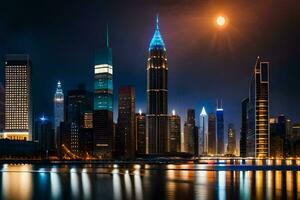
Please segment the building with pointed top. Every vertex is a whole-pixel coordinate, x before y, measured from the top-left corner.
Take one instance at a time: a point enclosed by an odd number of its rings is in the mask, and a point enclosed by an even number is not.
[[[113,136],[114,138],[113,123],[113,75],[112,54],[112,50],[109,44],[108,30],[107,33],[106,46],[98,51],[96,55],[94,69],[94,111],[93,118],[94,136],[93,134],[94,152],[95,156],[99,158],[111,158],[114,147],[113,146]]]
[[[199,139],[199,150],[198,155],[206,155],[208,152],[208,116],[206,112],[205,107],[203,107],[201,112],[200,115],[200,122],[199,126],[200,130]]]
[[[168,71],[166,51],[166,47],[160,32],[159,22],[158,15],[156,21],[156,26],[154,34],[149,46],[149,55],[147,65],[147,119],[146,121],[148,141],[148,152],[151,154],[161,154],[165,153],[169,151],[168,136]]]
[[[249,90],[248,118],[247,146],[246,149],[247,156],[254,157],[265,158],[269,157],[270,153],[270,138],[269,115],[269,62],[265,61],[258,57],[255,64]]]
[[[62,88],[61,83],[62,82],[58,81],[56,91],[54,95],[54,134],[55,132],[54,141],[55,145],[57,148],[57,144],[58,136],[57,137],[58,128],[60,125],[60,123],[64,121],[64,96]]]

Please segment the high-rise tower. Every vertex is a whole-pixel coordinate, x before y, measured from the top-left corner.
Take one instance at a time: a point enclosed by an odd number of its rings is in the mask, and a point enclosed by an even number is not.
[[[29,55],[17,54],[13,54],[11,55],[6,55],[5,62],[5,126],[4,137],[6,138],[18,140],[32,140],[32,114],[31,91],[31,76],[32,72],[31,65],[31,61]]]
[[[60,125],[60,123],[64,121],[64,96],[60,81],[58,81],[56,91],[54,95],[54,130],[55,134],[54,141],[56,148],[57,146],[57,142],[58,138],[57,134],[57,130]]]
[[[172,113],[173,114],[169,116],[169,142],[170,152],[180,152],[181,142],[181,120],[179,115],[175,113],[175,110],[173,110]]]
[[[224,112],[222,106],[222,100],[220,106],[218,102],[217,104],[216,115],[217,129],[216,127],[217,135],[217,154],[224,154]]]
[[[109,45],[108,34],[108,30],[107,33],[106,47],[101,49],[96,55],[95,61],[94,72],[94,113],[93,120],[94,134],[93,138],[94,148],[94,153],[97,157],[102,158],[109,158],[112,156],[113,146],[113,77],[112,54],[112,50]]]
[[[208,154],[211,155],[215,155],[216,153],[216,117],[215,113],[210,113],[208,117]]]
[[[200,130],[199,141],[199,154],[200,154],[204,155],[208,153],[208,116],[204,107],[203,107],[201,112],[200,115],[200,122],[199,126]]]
[[[268,157],[270,153],[270,142],[269,117],[269,62],[263,61],[258,57],[253,71],[253,74],[249,90],[248,121],[247,146],[247,156],[257,157],[264,158]]]
[[[149,140],[148,149],[149,154],[161,154],[169,151],[168,144],[168,68],[167,63],[166,50],[164,42],[162,37],[160,33],[159,22],[158,16],[157,15],[156,23],[156,27],[154,35],[150,43],[149,52],[149,56],[147,66],[147,101],[148,105],[147,122],[147,135]]]

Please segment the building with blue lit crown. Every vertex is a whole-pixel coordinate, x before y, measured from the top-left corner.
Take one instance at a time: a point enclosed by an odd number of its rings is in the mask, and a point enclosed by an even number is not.
[[[159,21],[157,16],[156,23],[156,27],[154,35],[150,43],[149,50],[149,56],[147,66],[147,110],[148,108],[146,123],[147,128],[148,144],[148,153],[153,154],[162,154],[169,151],[168,138],[168,68],[167,63],[166,50],[164,42],[160,32]]]
[[[99,158],[109,158],[112,156],[113,146],[113,78],[112,55],[112,50],[109,46],[108,33],[107,34],[106,47],[99,50],[96,55],[94,69],[94,115],[93,119],[94,133],[93,137],[94,149],[94,154]]]

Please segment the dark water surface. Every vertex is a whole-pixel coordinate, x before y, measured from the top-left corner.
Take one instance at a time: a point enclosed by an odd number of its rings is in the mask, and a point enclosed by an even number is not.
[[[300,199],[300,171],[296,170],[261,170],[255,171],[248,168],[246,170],[237,168],[228,170],[224,170],[217,167],[226,165],[192,164],[170,165],[98,165],[94,164],[80,165],[13,165],[3,164],[0,168],[2,168],[0,176],[0,195],[1,199],[109,199],[152,199],[156,200],[171,199],[181,199],[185,200],[196,199]]]

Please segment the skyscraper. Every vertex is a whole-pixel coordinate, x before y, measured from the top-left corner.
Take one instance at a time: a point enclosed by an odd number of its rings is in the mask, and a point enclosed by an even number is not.
[[[57,142],[58,138],[57,134],[57,130],[60,125],[60,123],[64,121],[64,96],[60,81],[58,81],[56,91],[54,95],[54,130],[55,134],[54,139],[55,146],[57,147]]]
[[[67,131],[63,134],[68,134],[68,140],[65,145],[69,148],[69,150],[76,154],[77,155],[79,155],[80,151],[80,129],[84,127],[84,117],[86,113],[91,112],[92,108],[92,96],[93,96],[92,92],[90,92],[86,90],[84,85],[79,85],[79,89],[71,90],[67,91],[66,102],[66,116],[65,123],[67,127]]]
[[[169,116],[169,142],[170,152],[180,152],[181,150],[181,123],[180,116],[175,113],[175,110],[173,110],[172,113],[173,114]]]
[[[228,139],[227,154],[229,154],[234,155],[236,152],[236,134],[234,126],[234,124],[230,123],[228,126]]]
[[[116,156],[122,158],[129,159],[133,159],[135,156],[136,147],[135,128],[135,91],[134,87],[130,86],[124,86],[119,89],[118,120],[117,128],[116,133],[116,148],[115,146],[116,152]]]
[[[31,65],[31,61],[28,55],[18,54],[13,54],[9,55],[6,55],[5,60],[5,126],[4,137],[15,140],[32,140],[32,112],[31,97],[32,99],[31,90],[31,76],[32,72]]]
[[[0,82],[0,131],[1,133],[4,129],[5,109],[5,93],[3,85]]]
[[[247,155],[253,157],[265,158],[269,156],[270,151],[269,124],[269,62],[263,61],[258,56],[255,66],[253,70],[253,74],[249,90],[249,96],[248,119],[248,123],[247,146]]]
[[[166,50],[164,42],[162,37],[160,33],[159,22],[158,16],[157,15],[156,23],[156,27],[154,35],[150,43],[149,50],[149,56],[147,66],[147,102],[148,106],[147,121],[147,134],[149,139],[148,144],[150,154],[160,154],[168,152],[168,68],[167,63]]]
[[[203,107],[201,112],[200,115],[200,123],[199,128],[200,126],[199,143],[199,154],[204,155],[206,155],[208,152],[208,116],[204,107]]]
[[[136,146],[137,154],[144,154],[148,153],[146,151],[146,117],[144,112],[143,114],[141,110],[138,111],[140,112],[136,114],[136,123],[135,127],[136,137]]]
[[[216,113],[216,117],[217,129],[216,127],[217,135],[217,154],[221,155],[224,154],[224,112],[222,106],[222,102],[221,105],[217,105]]]
[[[211,155],[215,155],[216,153],[216,117],[215,113],[210,113],[208,117],[208,154]]]
[[[93,138],[94,148],[94,154],[99,158],[111,158],[113,149],[113,137],[114,133],[113,128],[113,77],[112,54],[112,50],[109,45],[108,37],[108,33],[107,31],[106,47],[101,49],[96,55],[95,61],[94,72],[94,113],[93,118],[94,134]]]
[[[195,110],[193,109],[188,109],[187,112],[187,119],[184,125],[184,152],[189,153],[194,155],[198,155],[199,149],[198,151],[199,143],[198,128],[195,124]]]
[[[242,115],[241,124],[240,141],[240,157],[246,157],[247,154],[246,153],[247,135],[248,129],[248,108],[249,98],[244,98],[246,99],[242,100]]]

